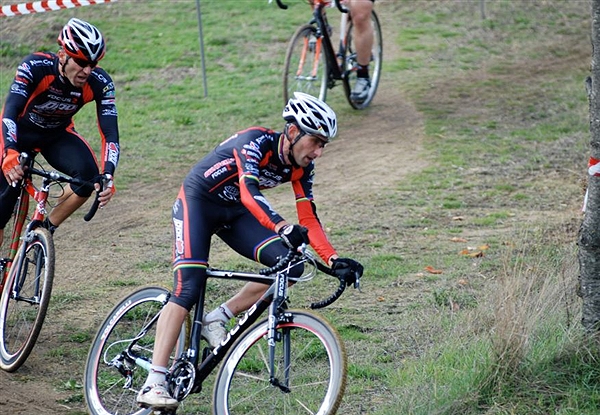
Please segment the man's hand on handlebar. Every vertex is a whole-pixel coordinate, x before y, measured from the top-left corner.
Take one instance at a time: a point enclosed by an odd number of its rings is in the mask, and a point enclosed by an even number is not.
[[[116,190],[114,186],[113,176],[105,172],[102,176],[102,183],[95,183],[96,192],[99,192],[98,196],[99,206],[101,208],[103,207],[110,201]]]
[[[359,288],[360,280],[363,273],[363,266],[358,262],[352,259],[348,258],[336,258],[331,260],[332,264],[332,269],[339,278],[345,280],[347,286],[354,285],[354,288]]]
[[[280,237],[284,243],[287,247],[293,250],[297,250],[302,244],[309,244],[308,234],[308,230],[304,227],[300,225],[292,225],[288,224],[279,229],[278,233]]]
[[[20,155],[18,151],[12,149],[8,149],[2,161],[2,171],[8,183],[14,187],[16,187],[17,183],[24,177],[24,171],[19,159]]]

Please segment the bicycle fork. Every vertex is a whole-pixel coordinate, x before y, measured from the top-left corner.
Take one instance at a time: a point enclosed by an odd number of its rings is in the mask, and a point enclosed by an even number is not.
[[[33,241],[33,230],[40,225],[43,218],[47,213],[45,207],[45,203],[49,189],[46,182],[39,192],[41,195],[31,222],[27,225],[22,238],[21,249],[16,251],[17,255],[12,262],[11,268],[8,272],[17,272],[18,277],[15,281],[15,285],[9,289],[13,289],[12,297],[19,301],[23,301],[32,304],[40,304],[40,277],[41,271],[45,264],[40,260],[39,255],[43,255],[42,249],[38,247],[34,247],[34,255],[33,260],[27,258],[27,247],[29,243]],[[35,268],[34,283],[31,297],[21,297],[20,292],[23,285],[24,281],[28,279],[28,274],[29,268],[28,263],[34,262]],[[26,214],[26,210],[20,213],[18,214]],[[17,238],[15,242],[20,241]],[[27,207],[28,201],[25,205]]]
[[[284,327],[279,333],[276,328],[278,324],[292,321],[292,314],[285,311],[285,303],[287,299],[287,280],[282,273],[278,273],[276,280],[276,284],[274,298],[269,307],[268,322],[267,341],[269,348],[269,381],[273,386],[278,387],[283,393],[291,393],[289,382],[290,379],[289,374],[291,355],[290,334],[290,330]],[[283,374],[283,381],[277,378],[275,365],[276,345],[278,342],[282,342],[283,364],[284,369]]]

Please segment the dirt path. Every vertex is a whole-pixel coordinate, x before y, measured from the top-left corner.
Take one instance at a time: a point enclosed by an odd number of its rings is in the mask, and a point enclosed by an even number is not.
[[[170,207],[175,194],[170,194],[158,201],[152,193],[152,189],[142,187],[120,192],[107,213],[101,212],[102,219],[83,225],[80,219],[73,219],[64,224],[57,235],[57,248],[61,255],[57,260],[57,279],[54,292],[60,294],[55,298],[38,342],[27,362],[18,372],[11,374],[0,371],[0,414],[32,414],[43,415],[77,413],[85,413],[84,404],[80,402],[64,402],[80,385],[66,384],[57,389],[56,379],[72,379],[77,383],[81,382],[83,367],[70,367],[70,360],[52,354],[67,347],[68,330],[63,327],[80,328],[98,324],[113,302],[93,298],[93,287],[99,285],[108,287],[121,276],[151,282],[169,280],[164,276],[149,276],[139,269],[141,259],[148,261],[163,261],[170,256]],[[421,118],[412,105],[405,100],[396,87],[398,80],[386,78],[384,73],[376,99],[369,110],[340,118],[340,137],[326,149],[326,153],[318,163],[318,174],[315,192],[321,210],[330,222],[337,221],[335,206],[341,203],[356,203],[357,209],[369,210],[371,206],[364,201],[389,190],[408,173],[420,170],[425,164],[420,159],[422,128]],[[379,13],[384,29],[385,63],[398,57],[398,50],[388,41],[394,38],[395,23],[386,19],[386,13]],[[279,191],[271,195],[275,205],[290,205],[289,191]],[[363,189],[362,201],[356,201],[355,189]],[[176,188],[179,184],[179,178],[169,178],[171,187]],[[105,246],[111,247],[110,258],[102,258],[106,251]],[[121,288],[113,287],[114,294],[119,297]],[[112,223],[111,227],[105,226],[108,214]],[[341,86],[331,94],[342,94]],[[74,261],[74,257],[83,257],[85,261]],[[89,241],[88,235],[95,235],[95,241]],[[78,354],[87,352],[87,343],[84,348]],[[142,226],[146,234],[140,238]]]

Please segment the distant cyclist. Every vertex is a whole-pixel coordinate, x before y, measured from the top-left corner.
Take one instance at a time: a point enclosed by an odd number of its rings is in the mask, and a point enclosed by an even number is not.
[[[38,150],[50,165],[57,170],[76,178],[92,181],[100,172],[113,176],[119,159],[119,137],[114,85],[111,78],[98,64],[105,54],[105,39],[96,27],[82,20],[71,18],[58,35],[59,50],[55,53],[45,52],[34,53],[26,57],[18,67],[3,108],[0,147],[0,157],[2,172],[0,176],[0,195],[5,195],[0,201],[0,245],[2,241],[4,229],[10,218],[19,193],[15,186],[24,175],[18,160],[20,152]],[[94,153],[87,142],[74,128],[73,117],[84,105],[91,101],[95,101],[97,118],[102,145],[100,170]],[[52,211],[45,226],[52,231],[82,205],[91,194],[89,189],[67,187]],[[112,179],[99,198],[101,208],[108,203],[114,192]],[[4,191],[11,186],[15,191]]]
[[[176,408],[179,402],[169,395],[165,384],[168,360],[177,340],[178,334],[188,312],[196,302],[205,282],[212,235],[216,234],[239,254],[271,267],[292,248],[308,242],[323,260],[335,270],[348,276],[345,281],[350,285],[362,274],[363,266],[350,258],[340,258],[328,239],[317,216],[312,191],[315,159],[322,155],[325,146],[337,133],[336,115],[327,104],[309,95],[296,92],[288,102],[282,114],[286,124],[282,133],[257,126],[236,133],[220,144],[192,168],[184,181],[172,210],[174,233],[174,287],[168,304],[163,308],[158,323],[151,369],[145,384],[138,394],[137,401],[142,407],[150,407],[156,410]],[[219,307],[203,317],[202,336],[215,348],[226,335],[225,323],[236,315],[248,309],[269,287],[258,283],[247,283],[241,291]],[[275,187],[289,181],[295,196],[300,225],[290,223],[277,213],[262,194],[262,190]]]
[[[352,101],[358,104],[362,103],[368,98],[371,85],[369,67],[374,39],[374,33],[371,21],[371,16],[375,0],[343,0],[342,3],[345,3],[350,11],[353,27],[354,45],[356,49],[358,67],[357,72],[357,81],[352,91],[350,97]]]

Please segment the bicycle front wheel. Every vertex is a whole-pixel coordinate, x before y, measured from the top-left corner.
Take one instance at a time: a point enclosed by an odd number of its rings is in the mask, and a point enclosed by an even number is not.
[[[0,298],[0,368],[10,372],[15,371],[26,361],[36,342],[44,321],[50,299],[54,274],[55,256],[53,240],[49,231],[44,228],[37,228],[25,237],[24,241],[20,246],[10,270]],[[24,249],[24,256],[21,258]]]
[[[289,310],[293,316],[290,322],[282,322],[277,326],[278,338],[276,344],[275,371],[274,376],[283,386],[275,386],[270,382],[269,357],[269,346],[267,342],[267,319],[263,320],[252,327],[233,345],[220,369],[215,383],[213,397],[213,415],[270,414],[312,414],[327,415],[336,413],[344,393],[347,373],[347,358],[343,343],[336,330],[321,317],[311,312],[302,310]]]
[[[364,109],[371,103],[376,93],[381,74],[383,55],[383,38],[379,21],[376,13],[372,10],[371,17],[371,22],[373,29],[373,43],[371,51],[371,59],[369,65],[371,85],[366,99],[361,102],[356,102],[351,99],[351,93],[357,82],[356,70],[358,66],[356,52],[354,33],[354,27],[351,21],[349,24],[346,35],[346,42],[344,58],[345,71],[343,83],[347,99],[351,106],[356,109]]]
[[[91,415],[128,414],[151,414],[152,410],[139,408],[136,402],[137,393],[143,385],[147,376],[153,351],[157,324],[148,324],[155,318],[166,303],[169,294],[168,290],[157,287],[147,287],[136,291],[119,302],[109,314],[99,329],[92,343],[86,362],[84,377],[84,396]],[[184,346],[185,330],[183,329],[175,352],[179,355]]]
[[[284,103],[286,103],[295,91],[306,93],[325,101],[327,92],[328,70],[327,61],[325,58],[325,52],[322,47],[323,37],[317,35],[317,30],[314,26],[306,24],[300,27],[293,36],[289,44],[287,49],[284,67],[283,86]]]

